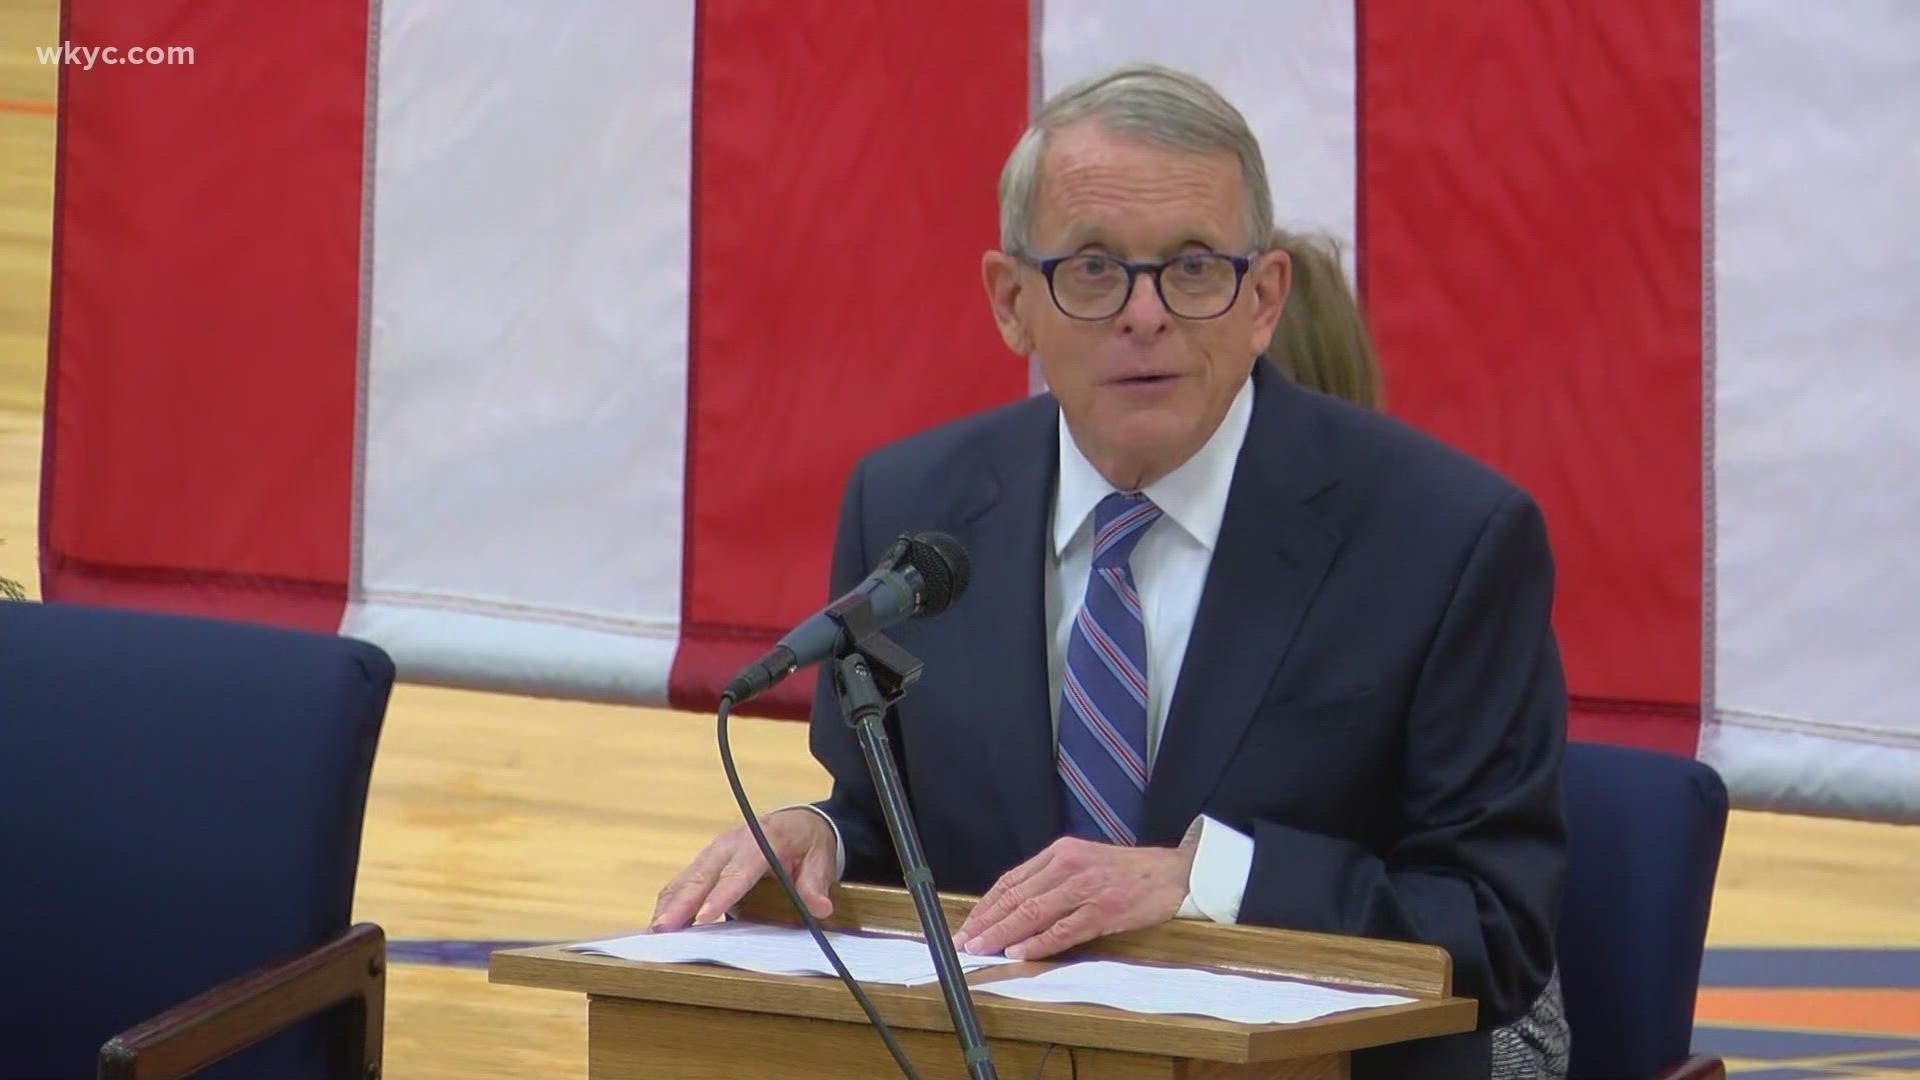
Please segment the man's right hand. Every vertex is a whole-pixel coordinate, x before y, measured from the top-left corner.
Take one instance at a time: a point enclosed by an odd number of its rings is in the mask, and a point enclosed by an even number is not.
[[[718,836],[659,893],[650,925],[656,931],[681,929],[692,923],[713,921],[732,907],[768,872],[768,865],[750,831],[743,825]],[[760,824],[772,848],[795,885],[808,910],[819,919],[832,913],[828,894],[836,869],[837,842],[834,830],[822,815],[808,808],[789,808],[761,816]]]

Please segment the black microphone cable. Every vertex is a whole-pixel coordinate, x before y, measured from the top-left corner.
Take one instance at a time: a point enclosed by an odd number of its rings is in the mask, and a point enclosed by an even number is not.
[[[807,907],[764,833],[740,782],[731,753],[727,725],[734,699],[730,694],[722,694],[717,713],[718,742],[724,773],[749,830],[773,874],[805,926],[863,1010],[883,1041],[907,1080],[920,1079],[887,1024],[883,1021],[860,985],[827,940],[823,931]]]

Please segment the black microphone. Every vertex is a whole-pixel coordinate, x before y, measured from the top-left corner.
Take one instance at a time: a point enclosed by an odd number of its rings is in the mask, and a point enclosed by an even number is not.
[[[742,668],[723,691],[737,704],[763,693],[799,668],[840,654],[865,636],[907,619],[943,612],[965,589],[970,575],[970,560],[964,548],[953,538],[937,531],[900,536],[875,570],[854,588],[795,627],[762,657]]]

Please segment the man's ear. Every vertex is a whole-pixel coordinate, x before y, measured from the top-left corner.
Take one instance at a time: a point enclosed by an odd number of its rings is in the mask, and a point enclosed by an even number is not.
[[[1018,262],[1010,256],[1000,251],[987,251],[982,258],[983,281],[995,322],[1007,347],[1017,355],[1024,358],[1032,352],[1034,345],[1032,334],[1022,314],[1023,285]]]
[[[1255,355],[1264,353],[1270,345],[1291,286],[1291,257],[1283,250],[1274,250],[1261,254],[1248,271],[1247,288],[1252,292],[1255,304],[1255,316],[1251,346]]]

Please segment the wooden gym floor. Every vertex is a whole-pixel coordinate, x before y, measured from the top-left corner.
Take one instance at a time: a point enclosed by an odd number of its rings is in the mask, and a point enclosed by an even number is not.
[[[363,847],[356,917],[381,923],[394,941],[388,1004],[386,1075],[397,1079],[584,1076],[584,1006],[572,996],[488,985],[483,969],[488,943],[580,939],[642,926],[659,885],[709,837],[735,820],[706,716],[402,685],[393,698],[374,776]],[[1720,876],[1699,1010],[1698,1049],[1725,1054],[1737,1075],[1754,1080],[1818,1076],[1920,1076],[1920,829],[1736,811]],[[0,0],[0,573],[37,591],[35,552],[49,266],[55,70],[38,62],[34,47],[59,43],[56,0]],[[744,719],[733,724],[737,757],[756,805],[771,806],[820,794],[824,775],[807,754],[802,726]]]

